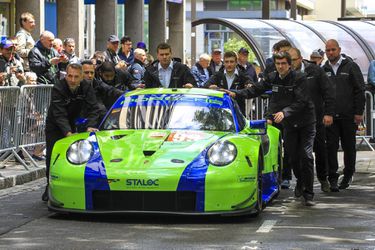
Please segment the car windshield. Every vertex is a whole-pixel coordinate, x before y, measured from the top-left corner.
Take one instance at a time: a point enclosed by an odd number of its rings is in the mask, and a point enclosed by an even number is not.
[[[164,94],[156,94],[154,95],[143,95],[131,96],[117,102],[105,120],[102,126],[103,130],[122,129],[162,129],[185,130],[198,130],[221,131],[235,131],[235,126],[231,110],[228,103],[222,98],[202,95]]]

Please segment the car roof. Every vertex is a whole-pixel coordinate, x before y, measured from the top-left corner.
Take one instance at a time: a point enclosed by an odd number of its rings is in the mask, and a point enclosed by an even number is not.
[[[223,98],[225,93],[221,91],[211,90],[212,89],[198,88],[168,88],[148,88],[144,89],[141,89],[133,91],[126,93],[126,96],[142,95],[151,94],[182,94],[201,95],[207,96],[218,97]]]

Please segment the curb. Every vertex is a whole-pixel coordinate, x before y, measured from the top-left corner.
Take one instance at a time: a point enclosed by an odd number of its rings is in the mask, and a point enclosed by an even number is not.
[[[45,167],[37,169],[33,170],[32,170],[22,174],[9,176],[0,178],[0,189],[4,189],[16,186],[17,185],[21,185],[25,183],[29,182],[45,177],[46,173],[46,171]]]

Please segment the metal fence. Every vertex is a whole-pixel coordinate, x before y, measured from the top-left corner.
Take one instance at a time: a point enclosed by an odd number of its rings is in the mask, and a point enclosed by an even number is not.
[[[27,169],[31,166],[25,161],[26,157],[34,167],[38,167],[38,165],[26,149],[27,148],[36,148],[45,144],[44,127],[51,96],[51,93],[53,85],[25,85],[20,88],[18,87],[0,87],[0,109],[1,113],[0,124],[1,131],[0,152],[2,154],[0,157],[0,166],[2,166],[8,162],[13,156]],[[23,158],[17,153],[22,152]]]

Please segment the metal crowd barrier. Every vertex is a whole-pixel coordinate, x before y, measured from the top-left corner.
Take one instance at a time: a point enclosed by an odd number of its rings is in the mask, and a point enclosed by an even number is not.
[[[44,127],[51,96],[51,93],[53,85],[25,85],[20,88],[18,87],[1,87],[0,92],[8,93],[1,99],[1,126],[12,128],[9,133],[3,133],[5,140],[1,140],[0,147],[0,152],[4,152],[0,159],[1,166],[5,164],[14,156],[25,168],[29,170],[29,166],[26,161],[26,156],[30,161],[30,162],[34,167],[38,167],[38,165],[26,149],[27,148],[33,148],[44,145],[45,143]],[[3,105],[8,112],[8,116],[12,119],[3,118]],[[21,151],[25,157],[25,159],[21,158],[17,153]],[[5,89],[14,89],[11,95],[9,90],[2,90]],[[9,122],[11,125],[7,126]]]
[[[370,139],[375,137],[374,132],[374,121],[375,117],[374,104],[374,95],[369,91],[365,91],[366,103],[364,114],[364,120],[363,124],[359,130],[358,129],[356,138],[360,141],[357,145],[358,148],[360,146],[364,143],[369,147],[371,151],[375,151],[375,150],[372,146],[369,141]]]
[[[0,89],[0,168],[4,168],[2,162],[10,156],[11,156],[14,151],[16,145],[15,140],[14,130],[16,126],[16,112],[18,105],[18,99],[20,92],[20,88],[11,86],[6,87],[2,86]]]

